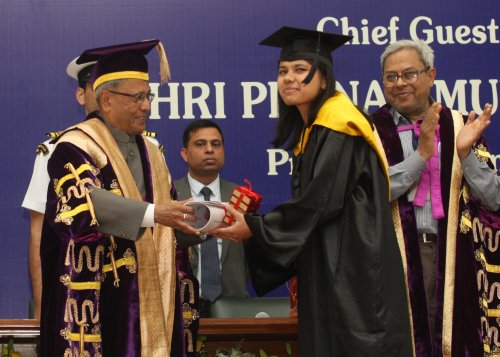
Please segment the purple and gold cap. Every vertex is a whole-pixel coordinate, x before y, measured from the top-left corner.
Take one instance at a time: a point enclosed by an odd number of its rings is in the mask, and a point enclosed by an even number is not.
[[[148,69],[148,63],[145,56],[154,48],[157,48],[160,61],[160,84],[166,83],[170,78],[170,71],[168,61],[162,44],[158,39],[122,44],[85,50],[78,58],[76,62],[78,64],[94,61],[96,61],[93,73],[93,91],[100,85],[109,81],[121,79],[134,79],[149,80]]]

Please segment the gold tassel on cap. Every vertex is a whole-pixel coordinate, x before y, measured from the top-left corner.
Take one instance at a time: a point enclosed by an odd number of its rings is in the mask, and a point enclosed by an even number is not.
[[[171,75],[169,63],[165,52],[164,47],[161,41],[158,41],[158,43],[156,46],[158,52],[160,65],[160,84],[163,84],[169,81],[171,77]]]

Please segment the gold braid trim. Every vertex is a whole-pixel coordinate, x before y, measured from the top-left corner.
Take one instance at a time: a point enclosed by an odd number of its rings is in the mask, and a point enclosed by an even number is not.
[[[93,334],[84,334],[83,339],[84,337],[84,342],[95,343],[97,343],[102,342],[101,337],[101,335]],[[69,333],[68,338],[69,340],[74,341],[81,341],[81,334],[79,333]]]
[[[488,251],[492,252],[496,252],[499,248],[500,234],[500,230],[494,233],[492,227],[484,227],[477,216],[473,220],[473,235],[475,243],[488,243],[482,245],[487,247]]]
[[[89,247],[85,245],[80,249],[79,254],[78,261],[76,260],[75,255],[75,244],[74,240],[70,240],[67,250],[66,255],[65,262],[65,266],[70,266],[71,264],[73,270],[78,273],[82,273],[84,259],[83,255],[85,254],[86,258],[86,267],[89,271],[93,272],[97,272],[99,269],[101,258],[104,254],[104,246],[100,245],[95,249],[94,264],[92,264],[92,253]]]
[[[137,265],[136,260],[134,256],[131,256],[127,257],[121,258],[115,261],[116,268],[118,269],[123,266],[125,266],[131,273],[135,273]],[[103,266],[103,272],[106,273],[112,271],[112,267],[111,264],[107,264]]]
[[[494,282],[490,287],[488,299],[487,304],[492,303],[495,298],[500,299],[500,283],[496,282]],[[495,293],[496,291],[496,295]]]
[[[488,309],[487,314],[488,317],[498,317],[496,318],[500,317],[500,310],[498,309]]]
[[[181,289],[181,297],[184,297],[185,295],[186,286],[188,288],[189,296],[189,302],[190,304],[194,304],[194,296],[195,294],[194,289],[194,285],[192,281],[190,279],[182,278],[183,279],[179,279],[181,283],[180,287]]]
[[[60,281],[64,285],[69,287],[69,289],[74,290],[100,290],[101,284],[101,282],[72,282],[70,276],[68,275],[64,275],[60,277]]]
[[[485,271],[481,269],[479,269],[477,273],[477,275],[476,280],[477,278],[478,291],[485,290],[485,291],[488,290],[488,282]],[[478,254],[476,251],[476,257],[477,261],[479,259]]]
[[[87,330],[88,324],[86,323],[76,323],[79,325],[80,329],[80,331],[77,338],[78,338],[78,340],[80,348],[80,354],[83,355],[84,353],[85,334],[86,328]],[[71,340],[72,336],[74,338],[76,334],[72,333],[71,332],[69,337]],[[100,335],[99,338],[100,340]]]
[[[116,250],[117,246],[115,242],[114,238],[111,234],[109,237],[110,241],[109,250],[109,253],[106,255],[110,258],[111,262],[111,270],[113,271],[114,279],[114,285],[115,287],[119,287],[119,280],[120,282],[119,276],[117,270],[117,266],[115,260],[114,253]]]
[[[453,321],[456,258],[456,240],[461,216],[458,216],[460,195],[463,172],[456,150],[453,153],[451,173],[449,203],[448,212],[446,212],[448,219],[446,230],[447,234],[446,249],[446,257],[444,283],[443,312],[442,343],[442,351],[444,357],[451,357],[452,349]],[[455,140],[457,134],[464,125],[463,118],[460,112],[451,109],[454,126],[454,130]]]
[[[91,322],[94,324],[98,323],[99,319],[99,313],[98,309],[91,300],[84,300],[81,306],[81,319],[78,319],[78,305],[76,299],[72,298],[68,298],[66,302],[66,306],[64,318],[64,322],[75,322],[78,324]],[[87,317],[87,311],[90,316],[90,321]]]
[[[194,352],[193,343],[193,338],[191,330],[190,330],[186,328],[184,331],[185,338],[186,336],[188,340],[187,344],[188,348],[187,347],[187,352]]]
[[[75,168],[70,164],[66,164],[65,167],[68,168],[68,165],[71,165],[72,168],[71,173],[64,176],[60,179],[59,179],[55,189],[56,194],[59,194],[63,184],[67,181],[74,178],[78,181],[76,182],[80,181],[79,176],[82,172],[89,171],[94,172],[95,168],[92,165],[88,164],[82,164],[79,168],[75,170]]]
[[[500,273],[500,265],[493,265],[488,263],[484,254],[484,252],[481,252],[481,251],[477,253],[479,255],[479,259],[483,265],[485,269],[488,273]]]
[[[60,212],[56,215],[55,222],[56,223],[62,222],[69,225],[74,221],[72,217],[82,212],[90,210],[88,204],[82,204],[73,210],[67,204],[73,196],[77,198],[82,198],[86,196],[87,188],[87,184],[93,184],[93,181],[89,178],[84,178],[78,182],[78,186],[70,186],[67,190],[67,196],[64,196],[62,189],[58,194],[59,199],[57,203],[56,212]]]
[[[85,332],[88,326],[87,324],[83,323],[82,324],[78,324],[80,329],[79,333],[75,333],[71,332],[68,328],[66,328],[60,331],[60,335],[66,340],[80,343],[79,344],[79,350],[74,350],[75,354],[72,354],[70,349],[67,349],[65,353],[65,357],[69,352],[68,356],[78,356],[77,351],[79,352],[79,356],[90,356],[88,352],[84,348],[84,343],[101,343],[102,339],[100,334],[86,334]]]
[[[67,348],[64,353],[64,355],[63,357],[102,357],[102,354],[99,352],[97,352],[92,356],[90,354],[88,351],[84,351],[84,355],[80,355],[78,348],[77,350],[75,347],[73,352],[70,348]]]
[[[91,226],[98,225],[98,223],[95,214],[94,209],[90,196],[88,188],[85,187],[85,195],[87,200],[88,208],[89,211],[92,218],[90,225]],[[76,180],[76,184],[79,185],[81,180],[77,171],[74,167],[69,161],[65,166],[68,170],[70,170],[72,174]],[[80,170],[83,166],[87,166],[91,167],[90,165],[86,164],[80,166]],[[57,185],[60,185],[60,181],[59,184]]]
[[[153,230],[147,228],[141,238],[135,242],[137,254],[137,259],[139,290],[139,300],[141,343],[141,355],[154,357],[170,355],[174,320],[176,277],[175,254],[175,239],[171,228],[156,224]],[[93,141],[102,149],[114,170],[124,197],[141,200],[142,198],[120,150],[105,124],[100,119],[90,119],[75,126],[94,140],[87,141]],[[169,191],[171,184],[171,178],[163,156],[155,145],[144,139],[147,149],[147,153],[151,166],[153,185],[153,197],[155,203],[167,202],[171,199]]]
[[[485,331],[485,335],[483,335],[483,348],[485,353],[484,356],[487,357],[496,356],[500,356],[500,349],[499,332],[497,326],[490,326],[488,322],[488,318],[483,316],[481,319],[482,330]],[[493,344],[493,350],[491,350],[491,344]]]
[[[59,221],[64,221],[71,217],[72,217],[82,212],[91,210],[88,204],[82,204],[76,207],[76,208],[69,211],[63,212],[58,215]]]

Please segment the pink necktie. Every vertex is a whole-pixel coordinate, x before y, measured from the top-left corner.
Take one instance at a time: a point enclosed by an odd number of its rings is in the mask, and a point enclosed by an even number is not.
[[[426,167],[422,173],[413,204],[417,206],[423,207],[426,201],[427,195],[430,189],[430,194],[433,217],[436,220],[444,217],[444,212],[442,200],[440,180],[438,148],[439,142],[439,125],[437,125],[434,138],[434,155],[426,162]],[[416,136],[419,137],[420,133],[420,126],[422,121],[418,120],[415,124],[398,126],[397,130],[398,132],[410,130],[414,130]]]

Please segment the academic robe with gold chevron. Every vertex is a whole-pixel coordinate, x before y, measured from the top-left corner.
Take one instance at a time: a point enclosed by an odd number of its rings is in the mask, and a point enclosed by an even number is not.
[[[177,276],[175,264],[175,240],[171,229],[160,225],[142,230],[140,238],[135,241],[107,235],[97,230],[98,224],[89,192],[95,186],[133,200],[152,202],[166,202],[170,200],[171,179],[163,157],[158,148],[138,135],[136,137],[143,168],[146,193],[144,197],[140,194],[133,177],[113,137],[102,119],[94,117],[66,131],[59,137],[48,167],[51,183],[48,192],[46,214],[41,243],[43,289],[41,328],[41,355],[49,357],[86,356],[184,356],[182,317],[177,289]]]
[[[434,335],[431,331],[427,310],[428,305],[424,283],[424,275],[418,240],[418,233],[413,205],[404,194],[392,203],[393,219],[405,259],[405,271],[409,289],[415,357],[453,357],[500,356],[500,350],[500,296],[499,292],[500,286],[500,217],[498,212],[489,212],[472,196],[462,172],[462,168],[456,150],[455,139],[467,117],[443,105],[439,120],[440,154],[440,179],[442,199],[445,216],[438,220],[435,284],[436,294]],[[372,115],[389,167],[404,160],[403,148],[392,115],[392,107],[387,103]],[[489,154],[483,136],[474,146],[473,150],[481,161],[489,162]]]

